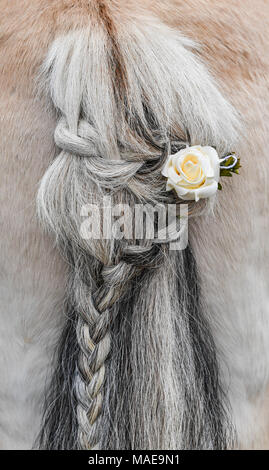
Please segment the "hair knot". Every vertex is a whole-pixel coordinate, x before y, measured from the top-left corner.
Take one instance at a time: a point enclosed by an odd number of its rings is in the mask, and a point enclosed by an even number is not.
[[[82,119],[79,122],[77,128],[77,133],[71,131],[68,126],[66,119],[63,116],[60,120],[56,128],[54,136],[56,145],[63,150],[67,152],[81,156],[87,157],[98,156],[96,141],[98,141],[99,137],[95,129],[86,121]]]

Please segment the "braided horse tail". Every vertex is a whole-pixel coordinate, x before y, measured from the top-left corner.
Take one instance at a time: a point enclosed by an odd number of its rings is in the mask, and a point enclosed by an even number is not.
[[[53,233],[62,252],[70,267],[70,281],[67,289],[68,313],[66,325],[59,351],[58,362],[48,396],[40,446],[52,449],[144,449],[225,448],[229,442],[226,419],[218,374],[214,342],[206,318],[201,312],[195,262],[189,246],[184,252],[169,252],[168,242],[155,243],[144,235],[137,240],[132,231],[130,237],[81,237],[82,209],[88,205],[100,209],[95,221],[107,213],[106,201],[108,197],[112,206],[126,204],[133,210],[136,204],[154,204],[171,201],[164,191],[161,169],[164,162],[164,149],[167,141],[183,142],[188,132],[193,144],[215,145],[220,152],[226,150],[236,135],[234,111],[217,89],[211,77],[192,51],[194,44],[153,17],[133,15],[122,21],[119,10],[113,10],[104,2],[93,2],[89,27],[56,39],[51,47],[44,65],[45,83],[59,119],[55,132],[55,142],[60,152],[42,179],[38,195],[38,209],[41,220]],[[110,224],[105,216],[101,225]]]

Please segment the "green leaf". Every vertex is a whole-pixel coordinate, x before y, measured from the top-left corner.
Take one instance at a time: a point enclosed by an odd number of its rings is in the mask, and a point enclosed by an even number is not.
[[[225,176],[230,177],[232,176],[230,168],[229,170],[223,169],[221,169],[220,172],[220,176]]]
[[[239,157],[234,167],[229,169],[221,168],[220,171],[220,176],[232,177],[232,173],[239,174],[239,168],[241,168],[240,162],[240,158]],[[231,157],[226,161],[224,163],[224,167],[227,166],[227,167],[233,163],[233,157]]]
[[[222,186],[219,182],[218,185],[218,190],[222,190]]]

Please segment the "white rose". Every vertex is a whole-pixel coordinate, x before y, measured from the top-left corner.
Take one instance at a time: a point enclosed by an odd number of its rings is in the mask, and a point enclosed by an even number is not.
[[[220,175],[220,160],[215,149],[209,146],[192,146],[183,149],[169,157],[161,173],[167,178],[167,185],[166,190],[170,190],[175,189],[179,198],[186,200],[193,200],[197,201],[201,198],[207,198],[215,194],[218,188],[218,183]]]

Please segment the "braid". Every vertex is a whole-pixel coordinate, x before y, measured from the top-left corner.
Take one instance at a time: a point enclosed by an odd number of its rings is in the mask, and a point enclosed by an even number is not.
[[[74,276],[74,292],[78,314],[76,331],[78,343],[80,350],[78,362],[76,382],[77,408],[77,417],[79,429],[78,437],[80,449],[98,449],[98,444],[100,437],[100,427],[98,423],[101,414],[106,374],[106,361],[109,355],[111,342],[110,328],[119,309],[115,306],[119,300],[123,300],[132,284],[132,280],[140,275],[146,269],[160,266],[163,258],[163,253],[160,246],[147,244],[149,246],[130,246],[126,247],[118,264],[109,266],[103,265],[100,276],[102,281],[98,289],[94,291],[78,276]]]
[[[81,237],[81,208],[92,203],[104,212],[103,200],[109,194],[112,204],[127,204],[133,212],[137,203],[154,205],[174,202],[172,193],[165,193],[161,170],[168,151],[167,141],[171,141],[173,153],[184,145],[187,136],[181,127],[188,129],[193,143],[205,144],[214,142],[222,151],[233,133],[233,110],[222,97],[204,68],[190,51],[191,43],[156,21],[146,23],[144,32],[132,17],[125,32],[118,36],[113,20],[104,22],[106,1],[99,10],[101,17],[86,30],[72,32],[66,37],[56,39],[49,52],[44,70],[51,97],[59,118],[55,133],[55,141],[60,151],[42,179],[38,195],[39,217],[56,237],[59,246],[70,267],[70,282],[68,296],[75,317],[65,325],[70,329],[76,322],[76,335],[64,333],[63,338],[70,338],[70,350],[76,341],[76,355],[72,359],[72,379],[68,382],[72,403],[61,395],[60,385],[55,393],[54,402],[45,421],[49,431],[43,434],[43,445],[48,448],[119,449],[173,449],[187,447],[186,441],[205,448],[226,446],[226,434],[222,427],[225,420],[217,393],[212,395],[212,415],[219,413],[221,419],[206,419],[203,413],[208,412],[203,392],[206,386],[205,376],[216,363],[208,360],[206,342],[198,337],[201,331],[190,325],[191,306],[195,299],[186,283],[189,277],[184,275],[188,268],[182,256],[169,253],[167,242],[147,238],[145,233],[137,240],[133,231],[129,239],[118,240],[114,233],[110,239]],[[68,419],[78,431],[71,440],[62,435],[65,417],[63,402],[68,404]],[[60,379],[64,380],[64,362],[68,357],[68,344],[59,353]],[[202,345],[198,355],[194,350],[198,340]],[[189,411],[191,405],[196,412],[195,418]],[[197,428],[187,419],[196,420]],[[198,282],[194,275],[188,282]],[[214,342],[210,349],[214,355]]]
[[[66,237],[68,241],[69,262],[72,266],[72,283],[73,303],[77,316],[76,335],[80,351],[78,357],[76,372],[75,387],[77,403],[78,447],[82,449],[98,449],[102,428],[100,421],[106,378],[106,362],[110,353],[111,339],[110,329],[119,309],[119,304],[129,292],[134,280],[140,278],[144,270],[160,268],[167,248],[147,240],[140,240],[138,244],[133,241],[115,247],[115,240],[108,241],[104,240],[92,241],[78,239],[79,227],[79,219],[77,213],[77,204],[81,206],[93,198],[99,200],[105,188],[96,185],[100,172],[101,165],[106,171],[102,176],[104,182],[109,166],[111,176],[113,170],[113,180],[121,190],[120,200],[128,197],[131,185],[138,191],[140,184],[139,171],[143,172],[144,164],[131,162],[105,162],[95,154],[87,158],[78,156],[87,145],[87,141],[83,142],[84,137],[78,136],[76,149],[76,139],[73,133],[67,132],[63,126],[63,117],[56,129],[57,145],[63,147],[62,151],[46,174],[40,187],[39,196],[48,220],[52,220],[50,216],[51,208],[59,210],[59,217],[53,217],[59,225],[54,231],[61,239],[62,250],[65,251]],[[69,189],[64,199],[59,200],[57,190],[54,194],[55,199],[51,199],[55,178],[58,183],[58,191],[65,183]],[[122,167],[129,168],[126,174],[122,171]],[[68,136],[68,140],[64,141],[64,136]],[[89,182],[86,187],[84,181]],[[74,237],[78,243],[74,244]],[[161,157],[159,163],[163,162]]]
[[[97,429],[98,420],[102,409],[103,394],[103,390],[105,378],[105,362],[110,351],[110,345],[111,341],[109,327],[109,307],[97,310],[93,304],[91,293],[81,285],[80,294],[80,302],[83,303],[83,298],[88,304],[88,312],[79,313],[77,321],[77,339],[80,350],[77,367],[77,374],[75,383],[77,400],[78,439],[80,448],[85,449],[96,449],[98,444]]]

